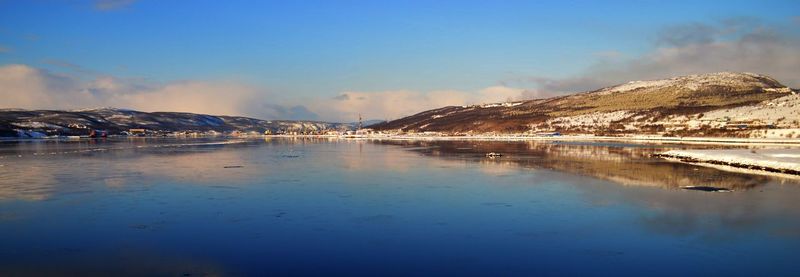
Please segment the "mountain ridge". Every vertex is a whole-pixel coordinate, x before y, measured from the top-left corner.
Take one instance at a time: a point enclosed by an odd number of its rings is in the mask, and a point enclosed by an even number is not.
[[[130,129],[144,129],[150,134],[162,134],[178,132],[214,132],[223,133],[238,132],[263,134],[266,130],[272,133],[287,132],[321,132],[325,130],[351,130],[355,128],[355,124],[341,123],[333,123],[317,121],[265,120],[240,116],[213,115],[184,112],[147,112],[125,109],[104,107],[98,108],[71,110],[42,110],[0,109],[0,137],[32,137],[53,136],[88,135],[94,130],[101,130],[112,135],[129,133]]]
[[[765,75],[749,73],[719,72],[684,76],[648,81],[635,81],[584,92],[548,98],[467,106],[450,106],[424,111],[414,115],[371,126],[375,130],[394,132],[443,132],[453,134],[545,132],[607,134],[628,133],[666,134],[673,131],[691,131],[689,127],[684,130],[670,130],[682,121],[700,120],[704,112],[757,105],[763,102],[795,94],[794,90]],[[711,124],[696,129],[728,128]],[[695,133],[703,136],[704,130]]]

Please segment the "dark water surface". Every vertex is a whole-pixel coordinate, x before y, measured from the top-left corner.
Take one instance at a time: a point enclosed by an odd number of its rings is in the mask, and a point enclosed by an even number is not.
[[[796,275],[800,270],[800,182],[790,179],[736,173],[649,158],[649,154],[677,146],[598,143],[541,142],[415,142],[271,139],[240,142],[217,139],[184,140],[154,139],[44,142],[0,142],[0,276],[51,275],[144,275],[187,276],[224,275],[486,275],[497,276],[546,274],[555,275]],[[728,193],[680,190],[689,184],[733,189]],[[502,158],[484,158],[486,152],[501,152]]]

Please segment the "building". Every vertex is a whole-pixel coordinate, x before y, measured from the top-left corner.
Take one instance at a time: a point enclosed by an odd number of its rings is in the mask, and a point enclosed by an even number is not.
[[[134,136],[145,136],[146,134],[146,129],[129,129],[129,135]]]

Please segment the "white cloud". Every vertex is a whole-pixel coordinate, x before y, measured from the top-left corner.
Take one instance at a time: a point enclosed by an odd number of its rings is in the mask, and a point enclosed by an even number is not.
[[[475,102],[478,103],[508,102],[513,101],[522,100],[525,95],[526,97],[527,91],[523,89],[504,86],[493,86],[481,90],[479,95]]]
[[[28,66],[15,64],[0,67],[0,99],[3,99],[0,107],[9,108],[31,108],[29,109],[53,108],[63,106],[75,107],[75,104],[79,103],[87,105],[93,105],[97,104],[91,97],[77,88],[74,80],[67,77],[50,74]]]
[[[368,119],[387,119],[394,118],[400,115],[406,115],[418,112],[424,109],[441,106],[462,104],[464,100],[457,93],[446,91],[427,94],[413,91],[403,90],[397,90],[393,91],[371,92],[345,92],[336,97],[327,99],[317,99],[312,102],[310,108],[320,114],[324,118],[332,118],[344,121],[357,121],[359,114]]]
[[[177,82],[164,85],[137,82],[109,76],[101,76],[89,81],[83,81],[74,77],[58,75],[25,65],[0,65],[0,97],[3,101],[0,108],[53,109],[75,109],[91,107],[109,106],[146,111],[174,111],[204,113],[219,115],[241,115],[245,111],[256,111],[256,109],[248,109],[248,105],[256,105],[259,95],[266,95],[257,88],[233,82],[219,81],[191,81]],[[249,114],[254,117],[260,114]]]
[[[519,100],[525,96],[526,90],[502,86],[492,86],[476,92],[468,92],[453,90],[443,90],[424,92],[405,90],[382,91],[376,92],[345,92],[333,98],[313,100],[310,108],[324,118],[329,118],[344,122],[357,120],[360,113],[365,119],[393,119],[414,114],[426,110],[450,106],[456,106],[483,103],[501,102]]]
[[[114,94],[107,102],[114,103],[125,103],[129,108],[146,111],[164,111],[193,112],[220,115],[242,115],[242,111],[246,110],[245,106],[257,97],[257,89],[245,85],[227,82],[186,81],[186,82],[173,83],[153,90]]]
[[[750,72],[768,75],[789,86],[800,87],[800,39],[790,27],[766,25],[754,20],[745,18],[736,18],[721,21],[711,25],[695,23],[668,27],[659,33],[652,51],[639,56],[626,59],[616,59],[600,58],[582,73],[568,78],[552,78],[537,76],[506,81],[510,84],[521,83],[526,86],[535,85],[542,94],[553,95],[585,91],[635,80],[659,79],[684,75],[725,71]]]

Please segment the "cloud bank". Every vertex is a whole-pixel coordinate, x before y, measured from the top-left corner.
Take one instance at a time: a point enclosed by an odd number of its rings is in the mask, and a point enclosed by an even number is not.
[[[549,78],[545,76],[535,76],[508,80],[504,83],[525,86],[533,86],[540,95],[553,95],[585,91],[635,80],[659,79],[683,75],[725,71],[750,72],[768,75],[789,86],[800,88],[800,38],[796,30],[796,23],[788,22],[788,26],[773,26],[764,24],[756,20],[745,18],[734,18],[720,21],[714,24],[692,23],[667,27],[659,32],[654,40],[653,50],[640,56],[626,59],[604,55],[582,73],[568,78]]]
[[[414,114],[426,110],[449,106],[456,106],[483,103],[487,103],[513,101],[525,99],[527,91],[522,89],[502,86],[493,86],[474,92],[451,90],[443,90],[424,92],[405,90],[366,92],[351,91],[342,93],[335,97],[326,99],[318,99],[312,102],[311,108],[325,118],[336,118],[342,121],[356,121],[361,113],[363,118],[389,120]]]
[[[232,82],[189,81],[175,82],[163,85],[147,83],[140,80],[130,80],[107,76],[98,76],[88,82],[70,75],[58,74],[25,65],[15,64],[0,67],[0,97],[3,101],[0,108],[53,109],[78,109],[90,107],[114,106],[146,111],[175,111],[205,113],[220,115],[237,115],[246,110],[245,104],[253,102],[264,94],[256,88]]]
[[[71,63],[47,61],[67,69],[74,75],[56,73],[22,64],[0,66],[0,97],[3,101],[0,108],[51,109],[81,109],[93,107],[115,107],[147,111],[172,111],[201,113],[217,115],[241,115],[267,119],[318,120],[346,122],[356,122],[360,113],[364,119],[393,119],[413,114],[424,110],[447,106],[518,100],[530,97],[525,90],[502,86],[493,86],[474,92],[447,90],[424,92],[401,90],[370,92],[348,91],[333,97],[319,97],[303,101],[299,99],[283,100],[275,93],[263,88],[232,81],[204,81],[192,80],[160,84],[138,79],[123,78],[105,75],[97,75],[92,71]],[[91,76],[88,80],[78,76]]]

